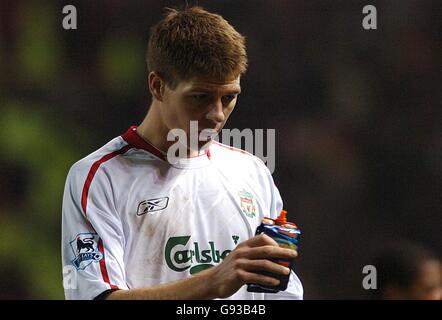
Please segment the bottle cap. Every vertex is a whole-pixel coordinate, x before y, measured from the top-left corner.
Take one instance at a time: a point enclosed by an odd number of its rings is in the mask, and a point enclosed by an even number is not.
[[[276,224],[278,225],[282,225],[286,223],[287,221],[286,217],[287,211],[283,210],[282,210],[280,214],[276,220],[275,221]]]

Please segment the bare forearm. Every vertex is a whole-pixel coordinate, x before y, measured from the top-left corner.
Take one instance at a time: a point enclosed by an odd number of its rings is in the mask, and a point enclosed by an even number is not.
[[[118,290],[109,294],[106,299],[115,300],[195,300],[211,299],[215,298],[210,286],[210,274],[207,270],[194,276],[181,280],[153,287],[149,288],[144,288],[125,290]]]
[[[262,274],[258,271],[266,271],[272,273],[287,275],[290,273],[290,269],[269,260],[274,257],[289,259],[294,259],[297,255],[297,251],[290,249],[282,248],[272,239],[268,235],[262,234],[254,237],[239,244],[219,265],[203,271],[194,276],[174,282],[149,288],[145,288],[126,290],[119,290],[111,293],[105,298],[110,299],[152,299],[180,300],[226,298],[232,295],[236,292],[244,285],[248,283],[255,283],[268,286],[279,285],[279,280],[273,277]]]

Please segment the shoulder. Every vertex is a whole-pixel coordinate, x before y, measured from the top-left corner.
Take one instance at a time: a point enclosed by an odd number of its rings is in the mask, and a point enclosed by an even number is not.
[[[229,165],[233,163],[237,166],[244,166],[248,167],[252,166],[253,169],[257,169],[265,171],[269,171],[262,159],[256,156],[251,153],[244,150],[227,145],[221,143],[217,141],[213,141],[212,145],[210,147],[210,152],[213,153],[215,159],[222,161],[229,164]]]
[[[72,165],[68,173],[68,180],[75,180],[80,177],[83,182],[85,178],[89,175],[94,175],[99,168],[105,164],[107,165],[112,159],[116,158],[120,155],[122,155],[129,151],[130,147],[121,137],[116,137],[104,145],[100,148],[81,159]]]
[[[217,141],[213,141],[212,145],[210,147],[210,151],[216,155],[223,160],[230,161],[240,161],[241,163],[254,164],[260,166],[265,166],[264,162],[258,157],[247,151],[227,145],[221,143]]]
[[[261,183],[272,178],[270,171],[262,159],[246,151],[214,141],[210,147],[210,153],[213,154],[213,159],[216,163],[218,167],[222,168],[226,171],[231,172],[242,177],[247,176]]]

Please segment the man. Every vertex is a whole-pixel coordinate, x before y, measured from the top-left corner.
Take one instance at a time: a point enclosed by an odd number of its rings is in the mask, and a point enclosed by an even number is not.
[[[282,209],[282,201],[269,171],[259,159],[245,152],[214,142],[210,134],[221,130],[233,109],[240,91],[240,76],[246,71],[247,60],[243,37],[219,15],[210,13],[196,6],[182,11],[170,10],[165,18],[152,29],[147,52],[148,82],[153,101],[144,121],[72,166],[67,178],[63,203],[63,221],[62,244],[63,265],[76,267],[77,285],[65,288],[66,299],[210,299],[221,298],[244,299],[302,299],[303,291],[301,283],[294,272],[269,260],[277,257],[291,259],[296,257],[297,251],[280,248],[274,240],[265,235],[254,236],[254,231],[264,216],[276,217]],[[192,121],[197,121],[198,133],[209,132],[194,148],[189,147],[170,162],[167,152],[176,143],[167,139],[170,130],[180,129],[190,137]],[[262,271],[291,276],[287,290],[275,294],[253,293],[246,291],[246,284],[278,285],[279,279],[263,275]]]
[[[438,256],[428,248],[415,242],[403,241],[405,242],[398,242],[387,245],[375,256],[373,265],[377,268],[378,285],[377,290],[373,290],[373,294],[372,298],[383,300],[442,300],[442,265]]]

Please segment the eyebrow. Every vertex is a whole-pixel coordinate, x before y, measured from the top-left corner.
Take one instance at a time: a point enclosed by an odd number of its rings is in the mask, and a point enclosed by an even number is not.
[[[215,90],[203,87],[196,87],[191,89],[190,88],[189,92],[196,92],[209,93],[213,93],[217,91]],[[224,91],[222,90],[220,91],[224,94],[230,94],[239,95],[241,92],[241,88],[236,88],[232,89],[228,89]]]

